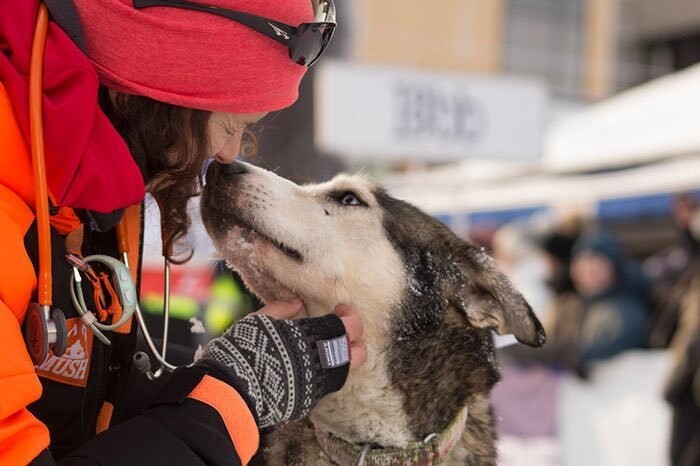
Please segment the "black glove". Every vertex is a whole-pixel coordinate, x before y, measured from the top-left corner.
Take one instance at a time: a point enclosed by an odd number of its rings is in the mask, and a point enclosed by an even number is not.
[[[204,348],[200,358],[194,365],[217,368],[225,373],[227,381],[245,397],[261,428],[306,416],[321,397],[342,387],[349,371],[349,344],[344,326],[340,318],[332,314],[323,317],[292,320],[278,320],[259,314],[252,314],[239,321],[219,337],[210,341]]]

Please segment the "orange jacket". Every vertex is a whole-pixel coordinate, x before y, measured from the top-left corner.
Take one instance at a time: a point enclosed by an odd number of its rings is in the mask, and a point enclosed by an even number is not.
[[[0,359],[0,458],[0,464],[26,464],[49,446],[49,433],[47,428],[26,409],[27,405],[37,400],[41,394],[41,385],[26,349],[20,326],[36,283],[34,268],[25,251],[24,236],[34,220],[33,207],[34,203],[33,176],[29,152],[21,133],[4,86],[0,82],[0,168],[0,259],[0,263],[5,265],[0,270],[0,339],[3,343],[3,355]]]
[[[6,90],[0,81],[0,245],[0,322],[0,341],[3,345],[0,360],[0,465],[26,465],[48,448],[50,441],[49,429],[27,410],[27,406],[41,397],[42,386],[28,355],[20,326],[36,285],[35,271],[24,247],[24,237],[34,220],[34,196],[31,157]],[[243,398],[230,386],[206,374],[190,375],[184,399],[163,403],[146,417],[140,416],[102,434],[81,450],[80,459],[102,464],[131,460],[135,464],[153,464],[171,455],[177,455],[185,463],[189,457],[181,452],[201,448],[202,435],[196,433],[214,414],[221,420],[212,422],[221,426],[218,433],[207,426],[205,436],[224,438],[233,443],[234,453],[244,465],[257,450],[259,438],[255,420]],[[166,435],[174,417],[186,433],[172,438]],[[221,450],[220,440],[211,445]],[[198,435],[197,439],[187,439],[188,435]],[[191,458],[200,458],[196,452],[191,454]],[[159,428],[165,433],[158,436]],[[130,443],[125,451],[124,442]]]

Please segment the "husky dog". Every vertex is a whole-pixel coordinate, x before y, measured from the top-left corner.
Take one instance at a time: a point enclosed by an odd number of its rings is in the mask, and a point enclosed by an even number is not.
[[[262,452],[268,465],[429,465],[438,462],[449,465],[496,465],[495,436],[488,392],[499,379],[491,330],[514,334],[519,341],[535,347],[544,344],[544,331],[531,309],[483,249],[460,239],[439,221],[407,203],[391,197],[382,188],[362,176],[339,175],[324,184],[301,186],[260,168],[238,162],[228,166],[213,164],[209,167],[201,205],[203,221],[221,256],[242,276],[247,286],[265,302],[301,296],[310,317],[325,315],[339,303],[350,304],[362,317],[368,357],[366,364],[351,371],[343,388],[321,400],[307,419],[280,426],[269,435]]]

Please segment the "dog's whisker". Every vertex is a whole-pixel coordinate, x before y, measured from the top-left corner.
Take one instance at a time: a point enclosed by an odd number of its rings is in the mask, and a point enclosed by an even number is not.
[[[357,176],[366,176],[367,172],[368,174],[368,169],[367,165],[364,164],[362,165],[356,169],[355,174]]]

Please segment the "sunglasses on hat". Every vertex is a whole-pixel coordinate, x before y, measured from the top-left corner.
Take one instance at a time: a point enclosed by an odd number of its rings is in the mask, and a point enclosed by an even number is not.
[[[336,25],[335,16],[335,6],[332,0],[320,0],[316,6],[315,17],[315,22],[301,24],[296,27],[267,18],[233,10],[184,0],[133,0],[133,6],[138,9],[150,7],[175,7],[209,13],[228,18],[248,27],[272,39],[288,48],[290,57],[295,63],[308,67],[312,66],[322,54],[330,41]]]

